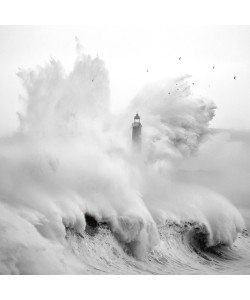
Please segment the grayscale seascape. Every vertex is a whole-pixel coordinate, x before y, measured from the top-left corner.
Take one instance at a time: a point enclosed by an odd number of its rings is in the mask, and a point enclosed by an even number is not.
[[[250,239],[248,233],[250,226],[250,84],[250,27],[196,28],[163,29],[164,35],[151,32],[126,32],[122,29],[92,31],[86,28],[70,29],[67,33],[62,29],[40,29],[33,27],[10,27],[0,26],[0,79],[0,99],[0,274],[250,274]]]

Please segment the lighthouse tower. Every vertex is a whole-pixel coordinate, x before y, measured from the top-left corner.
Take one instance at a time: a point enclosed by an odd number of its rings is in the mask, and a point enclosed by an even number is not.
[[[140,151],[141,149],[141,128],[142,126],[140,122],[140,117],[137,112],[134,118],[134,122],[132,124],[132,141],[133,149],[136,151]]]

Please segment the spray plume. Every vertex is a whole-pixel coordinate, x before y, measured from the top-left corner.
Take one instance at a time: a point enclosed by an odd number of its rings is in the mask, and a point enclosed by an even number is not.
[[[161,82],[150,85],[141,90],[122,115],[115,116],[110,113],[110,93],[108,72],[103,61],[84,54],[77,39],[77,58],[72,72],[66,74],[60,61],[52,60],[43,67],[38,67],[34,70],[20,70],[18,75],[22,81],[26,93],[24,97],[25,109],[20,115],[20,129],[11,137],[0,140],[0,204],[1,208],[0,223],[0,274],[17,274],[88,273],[88,264],[75,255],[66,239],[67,229],[73,229],[82,236],[86,228],[85,213],[91,214],[99,222],[105,222],[121,245],[139,259],[143,259],[146,253],[158,245],[160,240],[158,228],[168,220],[192,220],[205,225],[209,234],[208,246],[220,243],[231,245],[244,226],[240,213],[223,197],[201,186],[188,185],[178,180],[174,174],[180,164],[199,150],[199,146],[210,134],[208,126],[215,113],[215,105],[210,101],[192,96],[186,75],[171,82]],[[131,151],[129,125],[133,116],[138,110],[143,119],[143,151],[139,159]],[[180,90],[174,90],[177,82]]]

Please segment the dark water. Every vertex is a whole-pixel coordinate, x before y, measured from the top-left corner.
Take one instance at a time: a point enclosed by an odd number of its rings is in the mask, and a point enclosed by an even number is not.
[[[77,234],[74,230],[67,230],[67,240],[73,252],[87,267],[87,272],[91,274],[250,274],[250,240],[247,232],[240,233],[234,244],[230,247],[223,245],[218,245],[214,247],[206,247],[206,243],[208,236],[205,226],[195,223],[188,222],[180,224],[173,222],[169,222],[164,226],[159,228],[160,239],[160,243],[150,251],[141,260],[132,255],[128,246],[120,243],[106,226],[102,226],[95,232],[89,232],[82,235]]]

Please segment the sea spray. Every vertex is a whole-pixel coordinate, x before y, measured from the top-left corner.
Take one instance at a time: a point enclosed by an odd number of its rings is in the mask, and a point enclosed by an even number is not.
[[[18,74],[23,83],[26,93],[23,97],[25,105],[24,111],[20,113],[20,129],[11,137],[0,140],[0,200],[2,214],[0,218],[1,233],[0,260],[0,273],[5,274],[35,274],[84,273],[95,272],[90,260],[84,256],[75,255],[83,252],[72,248],[72,233],[77,235],[77,247],[81,247],[81,243],[86,241],[86,224],[85,215],[89,214],[99,223],[105,223],[108,227],[108,235],[112,236],[127,255],[133,257],[133,264],[141,265],[148,255],[161,242],[157,226],[164,224],[169,219],[175,219],[179,221],[194,220],[205,225],[209,233],[208,247],[220,243],[231,244],[244,226],[243,221],[238,211],[222,197],[201,187],[187,186],[175,180],[173,176],[177,164],[197,151],[201,142],[209,135],[209,123],[214,115],[215,106],[212,102],[192,96],[186,76],[164,84],[148,86],[139,93],[125,112],[117,116],[110,114],[110,93],[108,72],[103,61],[99,57],[93,58],[81,52],[78,44],[78,55],[73,69],[68,75],[59,61],[52,60],[43,67],[39,66],[34,70],[20,70]],[[142,153],[136,157],[131,149],[130,123],[135,111],[140,111],[143,120]],[[177,81],[181,90],[175,91]],[[84,240],[79,242],[79,237]]]

